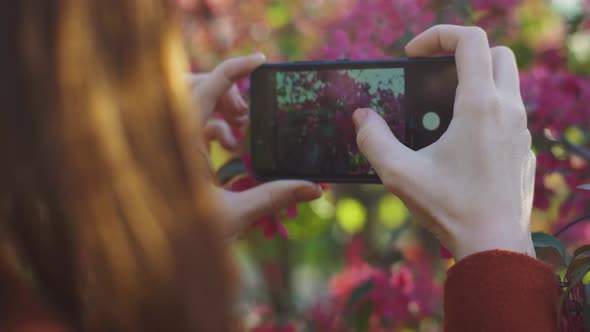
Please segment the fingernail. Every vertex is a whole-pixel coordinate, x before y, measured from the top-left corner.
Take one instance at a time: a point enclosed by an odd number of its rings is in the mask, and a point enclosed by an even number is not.
[[[266,55],[263,53],[259,51],[258,51],[254,53],[253,56],[257,56],[261,58],[262,61],[266,61]]]
[[[368,109],[359,109],[355,111],[353,115],[353,121],[355,125],[357,128],[361,126],[364,122],[368,116]]]

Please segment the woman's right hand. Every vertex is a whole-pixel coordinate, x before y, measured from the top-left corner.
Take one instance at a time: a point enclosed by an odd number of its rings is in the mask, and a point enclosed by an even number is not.
[[[440,25],[431,28],[412,40],[406,47],[407,56],[430,56],[442,53],[455,52],[459,83],[455,98],[454,116],[448,129],[439,141],[419,151],[411,151],[396,139],[383,119],[375,112],[365,109],[357,110],[353,116],[357,129],[357,141],[360,149],[370,162],[387,188],[400,197],[419,222],[433,233],[451,252],[457,260],[477,252],[500,249],[535,255],[530,233],[530,225],[536,160],[531,148],[531,137],[527,127],[527,117],[520,93],[518,70],[513,53],[507,47],[489,47],[486,34],[481,28]]]

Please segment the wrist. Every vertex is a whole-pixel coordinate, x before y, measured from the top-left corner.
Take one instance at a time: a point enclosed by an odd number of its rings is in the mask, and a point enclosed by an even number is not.
[[[481,252],[493,250],[498,250],[509,251],[524,254],[534,258],[536,258],[536,256],[530,233],[515,236],[515,234],[489,233],[478,232],[478,234],[469,234],[460,238],[456,238],[453,253],[455,260],[458,261],[468,256]]]

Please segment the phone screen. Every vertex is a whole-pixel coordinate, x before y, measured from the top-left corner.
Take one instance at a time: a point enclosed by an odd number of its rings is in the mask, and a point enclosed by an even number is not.
[[[358,149],[352,115],[357,108],[371,108],[382,116],[395,136],[403,143],[412,148],[420,148],[434,141],[434,136],[447,126],[452,114],[456,84],[456,70],[452,61],[436,62],[437,66],[427,65],[424,61],[420,67],[408,60],[385,63],[364,62],[335,64],[296,64],[272,65],[258,71],[253,75],[251,95],[252,107],[252,141],[254,172],[264,178],[300,178],[320,181],[339,182],[377,182],[378,178],[370,164]]]

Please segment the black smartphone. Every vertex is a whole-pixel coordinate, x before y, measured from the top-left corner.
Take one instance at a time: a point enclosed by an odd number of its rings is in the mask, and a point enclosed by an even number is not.
[[[418,150],[435,142],[446,130],[452,118],[456,89],[458,83],[454,57],[438,57],[434,58],[423,58],[358,61],[333,61],[274,63],[262,65],[251,75],[250,102],[251,117],[250,140],[253,173],[259,180],[290,179],[304,179],[319,182],[343,183],[347,182],[368,183],[380,183],[379,179],[368,162],[358,150],[352,115],[356,109],[368,107],[382,115],[397,138],[411,149]]]

